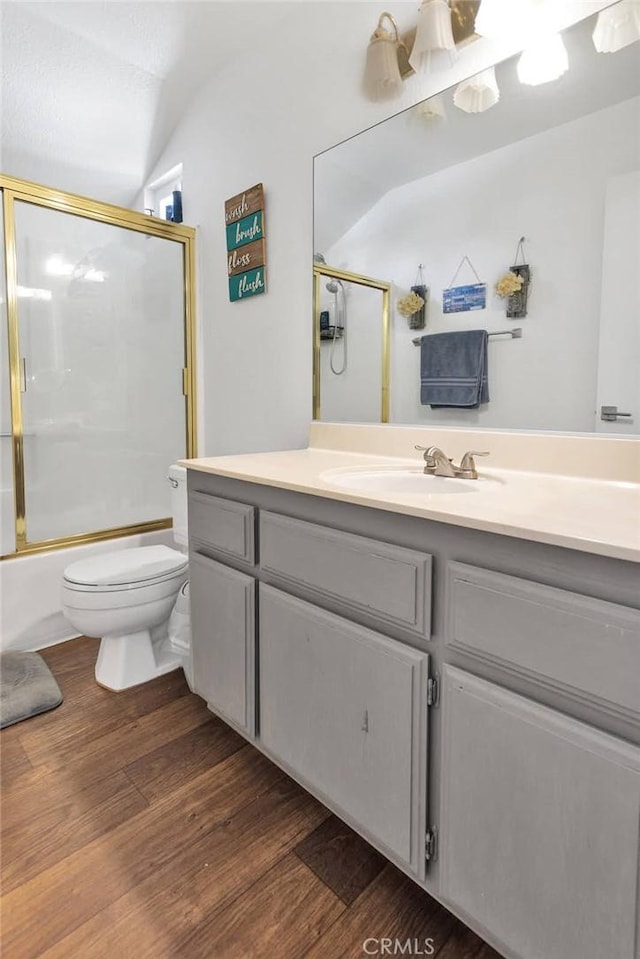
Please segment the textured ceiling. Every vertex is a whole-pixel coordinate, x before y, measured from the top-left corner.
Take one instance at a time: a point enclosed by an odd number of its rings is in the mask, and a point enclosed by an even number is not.
[[[164,2],[128,2],[120,0],[72,2],[4,0],[0,5],[0,61],[2,73],[1,162],[3,172],[33,178],[31,171],[42,169],[40,180],[66,189],[70,183],[96,184],[93,195],[129,204],[141,188],[145,176],[195,91],[290,10],[291,3],[171,0]]]

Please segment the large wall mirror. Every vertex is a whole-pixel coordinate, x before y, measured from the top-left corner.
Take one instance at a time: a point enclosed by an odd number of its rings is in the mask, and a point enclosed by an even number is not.
[[[534,86],[519,82],[518,56],[495,66],[499,102],[480,113],[466,113],[453,104],[454,89],[405,111],[318,155],[314,161],[314,248],[330,269],[384,279],[391,284],[389,413],[391,422],[445,426],[640,434],[640,42],[611,53],[597,53],[593,40],[595,16],[574,25],[563,34],[570,67],[559,79]],[[421,378],[425,377],[422,337],[471,330],[486,330],[489,401],[465,409],[421,402]],[[345,315],[336,319],[346,342],[347,368],[340,373],[340,406],[320,412],[324,420],[363,421],[362,415],[360,378],[375,377],[382,390],[379,350],[369,350],[372,365],[367,367],[365,343],[350,340],[349,296]],[[512,267],[524,262],[531,272],[524,315],[512,316],[515,300],[499,296],[495,286]],[[420,276],[428,290],[423,329],[398,310]],[[328,362],[319,364],[323,392],[332,396],[335,375]],[[370,313],[371,338],[380,336],[380,307]],[[323,300],[324,325],[334,328],[333,301]],[[604,406],[631,415],[615,418],[602,412]],[[484,304],[476,296],[478,284],[486,284]]]

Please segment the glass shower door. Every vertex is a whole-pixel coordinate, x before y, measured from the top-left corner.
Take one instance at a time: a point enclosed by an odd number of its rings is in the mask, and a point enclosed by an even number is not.
[[[12,427],[11,404],[9,350],[7,318],[7,300],[4,264],[4,219],[2,202],[0,204],[0,556],[12,553],[15,549],[14,490],[12,455]]]
[[[167,466],[187,453],[187,415],[182,372],[186,365],[184,251],[181,242],[16,199],[14,206],[19,338],[22,373],[22,408],[24,476],[28,544],[159,521],[170,516],[169,485],[166,481]]]
[[[379,423],[381,418],[383,332],[380,320],[382,312],[382,292],[378,289],[363,286],[347,281],[330,281],[321,287],[321,315],[328,316],[329,328],[327,333],[321,330],[320,363],[321,407],[321,419],[330,422]]]

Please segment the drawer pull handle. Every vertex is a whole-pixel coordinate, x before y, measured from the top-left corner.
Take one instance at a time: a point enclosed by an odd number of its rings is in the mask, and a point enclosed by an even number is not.
[[[369,731],[369,717],[368,710],[365,709],[363,717],[363,721],[361,727],[361,731],[368,733]]]

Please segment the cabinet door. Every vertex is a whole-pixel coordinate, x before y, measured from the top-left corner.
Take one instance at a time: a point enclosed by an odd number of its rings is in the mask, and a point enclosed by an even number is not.
[[[265,748],[310,790],[386,853],[410,866],[417,876],[424,874],[425,799],[426,789],[426,689],[428,656],[267,586],[260,585],[260,738]]]
[[[640,776],[640,749],[452,667],[445,667],[443,696],[444,736],[440,860],[443,897],[461,913],[493,934],[509,955],[525,959],[638,959]]]
[[[254,663],[255,583],[252,578],[198,553],[191,553],[190,558],[190,592],[192,616],[192,656],[194,689],[214,710],[239,728],[251,734],[254,732]]]

